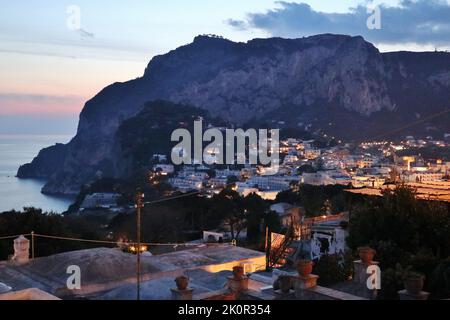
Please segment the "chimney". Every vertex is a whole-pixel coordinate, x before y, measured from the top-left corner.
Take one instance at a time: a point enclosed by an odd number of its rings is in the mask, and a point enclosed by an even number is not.
[[[248,290],[248,284],[249,280],[247,276],[244,275],[244,268],[241,266],[237,266],[233,267],[233,276],[229,276],[228,278],[227,287],[233,292],[238,294],[244,291]]]
[[[180,276],[175,279],[175,281],[177,288],[173,288],[171,289],[172,295],[172,300],[182,301],[189,300],[193,300],[193,289],[189,288],[188,289],[189,282],[189,278],[185,276]]]
[[[14,240],[14,254],[12,258],[14,264],[18,265],[22,265],[28,263],[30,258],[30,241],[27,239],[22,235],[20,236]]]

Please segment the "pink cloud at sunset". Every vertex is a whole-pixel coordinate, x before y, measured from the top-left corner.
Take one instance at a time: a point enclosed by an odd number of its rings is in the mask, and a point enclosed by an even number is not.
[[[62,115],[67,114],[67,115],[78,114],[81,110],[84,104],[87,99],[85,97],[77,96],[58,96],[46,95],[24,94],[0,94],[0,115],[36,114],[58,114]]]

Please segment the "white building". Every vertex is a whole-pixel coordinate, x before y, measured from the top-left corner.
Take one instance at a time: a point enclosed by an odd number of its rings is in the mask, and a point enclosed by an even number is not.
[[[152,158],[154,159],[152,160],[155,160],[159,162],[163,162],[167,161],[167,156],[163,154],[154,154]]]
[[[358,188],[366,187],[373,188],[378,188],[382,186],[383,186],[386,181],[385,179],[380,177],[374,176],[353,176],[351,182],[353,187]]]
[[[93,193],[95,194],[87,195],[85,198],[82,203],[80,207],[80,210],[88,209],[101,208],[108,208],[116,207],[117,205],[117,201],[120,197],[122,195],[115,193]]]
[[[303,227],[302,240],[299,241],[297,254],[303,253],[308,255],[311,260],[315,260],[325,255],[341,254],[347,250],[346,243],[346,238],[348,235],[346,225],[348,225],[349,217],[348,213],[343,213],[333,216],[329,216],[322,218],[315,218],[305,219]]]
[[[270,176],[253,176],[246,181],[247,185],[253,187],[257,187],[261,190],[286,190],[290,188],[290,183],[292,180],[285,176],[272,175]]]
[[[281,221],[282,226],[289,227],[292,223],[294,226],[299,224],[300,223],[301,215],[302,215],[301,208],[297,206],[292,205],[288,203],[277,203],[270,206],[270,210],[276,212],[280,218],[280,223]]]
[[[194,178],[173,178],[169,179],[169,182],[173,188],[177,189],[183,192],[186,192],[192,190],[202,190],[203,188],[203,180]]]
[[[219,177],[229,177],[231,176],[238,177],[238,179],[241,175],[241,171],[239,170],[234,170],[226,169],[222,170],[216,169],[215,172],[216,176]]]
[[[416,182],[425,182],[438,181],[443,179],[445,173],[439,172],[425,171],[427,172],[406,172],[402,174],[401,173],[401,177],[402,181],[407,182],[415,183]]]
[[[321,155],[321,151],[320,149],[310,148],[306,148],[304,151],[304,156],[306,159],[313,160],[317,158]]]
[[[330,177],[325,171],[318,171],[320,172],[312,173],[303,173],[300,177],[300,183],[319,186],[320,185],[333,185],[335,184],[335,180]]]
[[[228,178],[226,177],[216,177],[208,180],[208,184],[213,188],[222,188],[227,186]]]
[[[174,166],[170,164],[158,164],[153,166],[153,171],[158,172],[162,175],[168,175],[174,173]]]
[[[345,252],[346,248],[346,238],[348,234],[347,230],[341,227],[340,224],[343,220],[338,220],[336,221],[332,221],[320,222],[313,225],[311,229],[311,260],[317,259],[324,255],[340,254]]]
[[[291,164],[295,163],[299,161],[298,157],[295,155],[287,155],[284,159],[283,163],[286,164]]]

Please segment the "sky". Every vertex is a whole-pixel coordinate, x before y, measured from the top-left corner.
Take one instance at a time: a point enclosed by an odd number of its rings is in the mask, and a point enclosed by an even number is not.
[[[293,38],[328,32],[361,35],[374,44],[382,51],[403,50],[425,51],[450,49],[450,2],[446,0],[393,0],[375,1],[353,0],[305,0],[301,1],[243,0],[137,0],[130,1],[110,0],[39,0],[0,0],[0,134],[13,133],[73,134],[77,127],[78,115],[86,101],[110,83],[133,79],[142,75],[146,66],[152,57],[191,42],[197,34],[216,34],[235,41],[245,41],[255,38],[278,36]],[[367,11],[367,6],[379,8],[379,28],[368,29],[367,19],[378,11]]]

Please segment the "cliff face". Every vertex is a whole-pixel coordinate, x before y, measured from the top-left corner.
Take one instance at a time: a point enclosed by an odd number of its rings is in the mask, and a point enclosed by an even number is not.
[[[450,100],[450,53],[416,53],[402,52],[382,54],[371,44],[358,37],[325,34],[301,39],[257,39],[244,43],[235,43],[225,39],[202,36],[195,38],[193,43],[152,59],[142,77],[125,83],[116,83],[108,86],[86,104],[81,114],[77,135],[70,143],[64,146],[59,145],[41,152],[33,163],[20,167],[18,177],[38,177],[50,179],[42,191],[50,193],[74,193],[83,184],[99,175],[117,177],[127,172],[117,160],[117,132],[122,123],[140,112],[146,102],[160,99],[194,106],[208,111],[210,115],[240,125],[247,123],[266,123],[270,120],[282,120],[291,126],[304,126],[315,129],[326,127],[327,131],[337,136],[349,139],[356,139],[389,131],[434,112],[447,108]],[[437,131],[450,130],[448,118],[431,123]]]

